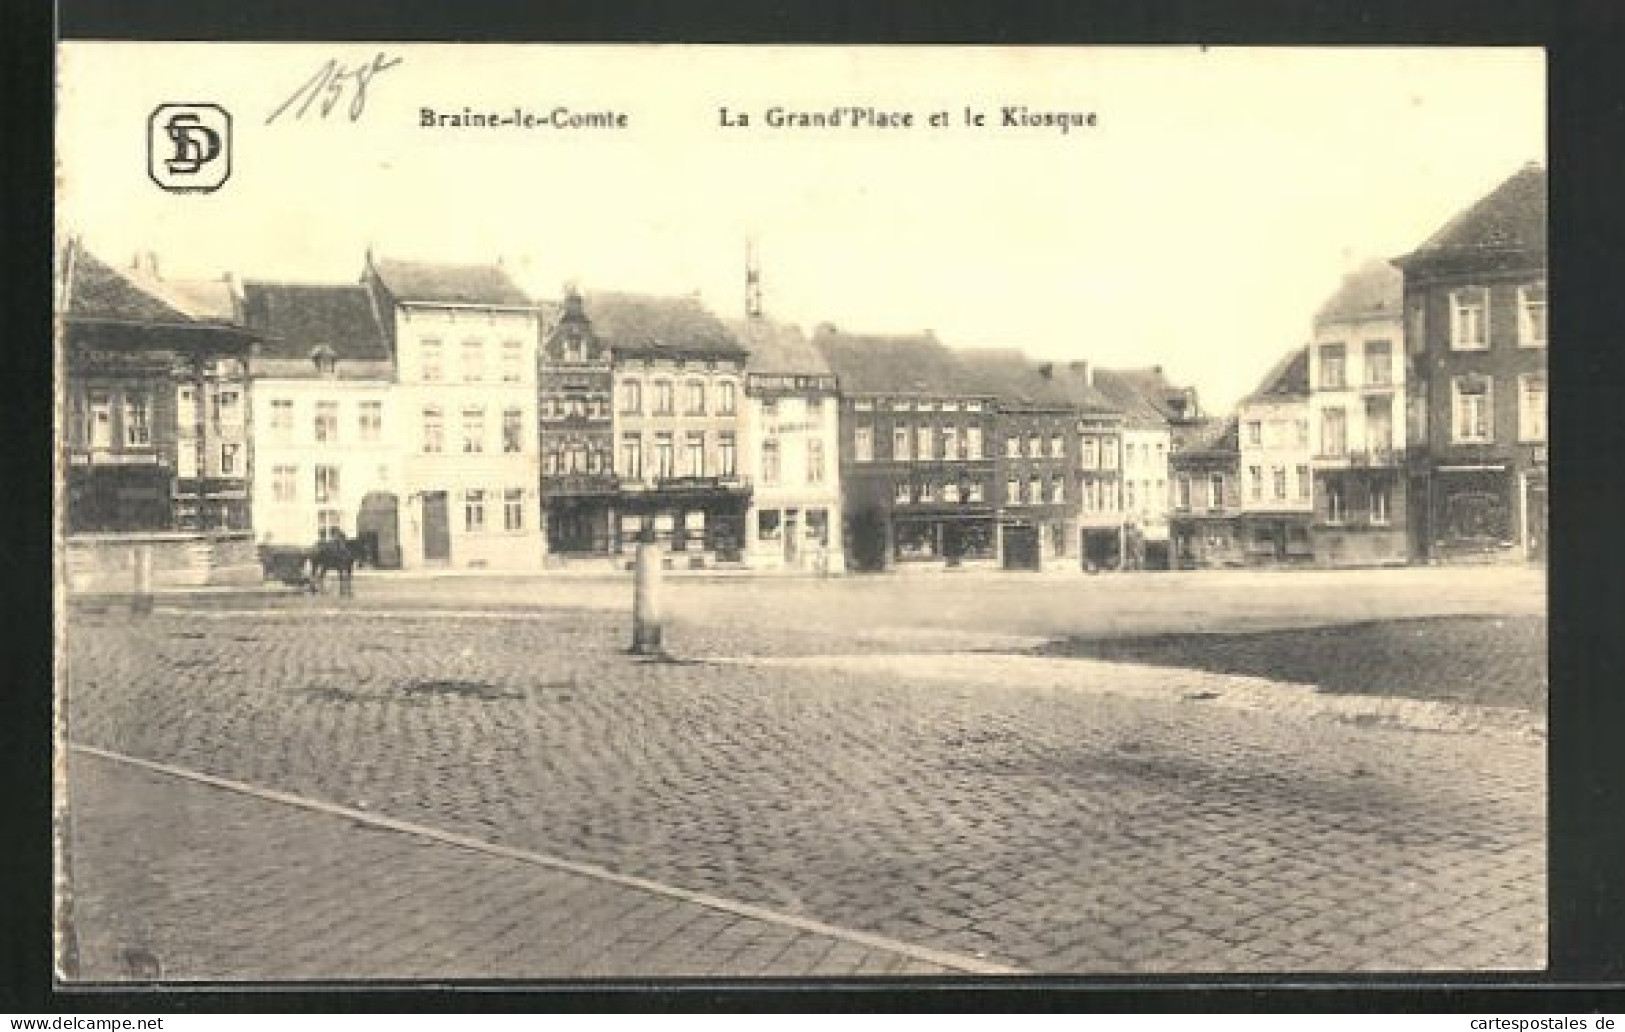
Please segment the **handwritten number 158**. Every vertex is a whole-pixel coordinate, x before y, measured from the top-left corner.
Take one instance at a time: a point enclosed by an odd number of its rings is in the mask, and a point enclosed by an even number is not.
[[[391,58],[380,51],[370,62],[349,69],[334,60],[328,60],[266,119],[266,124],[270,124],[297,104],[292,117],[301,119],[315,103],[320,117],[326,118],[344,96],[347,84],[353,81],[355,85],[348,109],[349,120],[355,122],[364,111],[368,86],[375,75],[402,63],[403,58],[397,57]]]

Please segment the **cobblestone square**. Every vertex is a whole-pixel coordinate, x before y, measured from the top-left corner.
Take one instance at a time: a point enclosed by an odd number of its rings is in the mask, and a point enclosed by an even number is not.
[[[1298,627],[1394,617],[1538,613],[1544,588],[1532,571],[1419,572],[1145,578],[668,582],[670,659],[627,656],[629,582],[358,581],[358,598],[170,599],[144,619],[115,606],[74,608],[65,642],[73,977],[94,981],[353,978],[579,978],[1392,971],[1542,968],[1546,957],[1544,723],[1538,711],[1367,694],[1335,694],[1232,672],[1043,654],[1037,643],[1074,636],[1115,612],[1115,635]],[[1473,645],[1455,636],[1449,670],[1471,674]]]

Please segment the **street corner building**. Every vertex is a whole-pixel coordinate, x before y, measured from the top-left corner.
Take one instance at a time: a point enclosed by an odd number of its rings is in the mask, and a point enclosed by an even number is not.
[[[836,379],[827,360],[799,327],[752,315],[732,326],[747,348],[745,395],[740,427],[742,447],[753,463],[753,487],[746,524],[745,559],[751,569],[824,574],[844,573],[847,564],[841,527],[842,499],[839,459],[840,397]]]
[[[404,568],[540,569],[544,553],[537,426],[537,348],[541,335],[542,308],[517,287],[499,264],[455,264],[385,259],[368,254],[363,277],[394,357],[399,421],[414,424],[396,435],[402,455],[398,480],[400,560]]]
[[[365,562],[389,570],[402,566],[400,493],[402,469],[398,443],[405,430],[395,403],[394,368],[387,337],[373,294],[362,284],[307,284],[248,280],[241,284],[241,307],[245,321],[261,335],[261,344],[250,363],[254,386],[252,418],[255,427],[254,526],[260,549],[303,548],[337,530],[359,543]]]
[[[618,485],[605,545],[621,565],[630,566],[636,543],[647,540],[660,545],[667,568],[743,568],[752,481],[741,465],[740,424],[746,351],[736,334],[694,296],[662,296],[617,292],[587,292],[582,310],[594,336],[609,347],[614,381],[612,432],[618,451],[614,472]]]
[[[1547,543],[1547,172],[1537,164],[1528,164],[1446,224],[1414,250],[1394,261],[1403,273],[1405,335],[1414,367],[1411,386],[1414,451],[1407,465],[1413,548],[1418,559],[1433,562],[1489,562],[1545,560]]]
[[[1309,356],[1309,419],[1314,432],[1312,548],[1318,565],[1336,567],[1406,564],[1413,557],[1407,529],[1413,516],[1405,483],[1408,442],[1414,439],[1407,427],[1408,364],[1402,320],[1403,275],[1388,262],[1372,262],[1350,273],[1317,313]]]
[[[250,485],[252,470],[248,364],[258,335],[241,321],[228,280],[165,280],[151,254],[126,267],[115,267],[72,238],[59,251],[57,285],[66,398],[57,438],[61,478],[65,485],[65,574],[70,591],[127,590],[138,550],[151,554],[153,583],[183,585],[250,581],[258,578],[252,543]]]

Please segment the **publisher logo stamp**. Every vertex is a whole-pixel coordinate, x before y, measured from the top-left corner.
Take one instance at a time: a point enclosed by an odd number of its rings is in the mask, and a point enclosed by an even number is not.
[[[150,115],[148,128],[149,176],[160,188],[177,193],[207,193],[219,189],[231,175],[231,117],[223,107],[209,103],[161,104]]]

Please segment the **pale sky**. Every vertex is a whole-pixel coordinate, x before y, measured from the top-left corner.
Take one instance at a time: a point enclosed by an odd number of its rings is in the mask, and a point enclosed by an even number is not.
[[[1089,360],[1103,366],[1159,364],[1218,411],[1249,391],[1283,352],[1308,340],[1313,313],[1346,271],[1368,258],[1401,255],[1529,160],[1545,162],[1545,61],[1540,49],[820,48],[71,43],[63,44],[59,74],[60,226],[114,264],[146,249],[158,253],[165,275],[355,282],[368,246],[397,259],[506,262],[523,287],[551,298],[571,279],[588,288],[700,294],[719,315],[742,314],[745,239],[758,238],[767,314],[808,327],[825,320],[852,331],[933,331],[950,345],[1019,347],[1038,358]],[[147,118],[159,103],[216,102],[234,114],[233,177],[214,195],[168,195],[146,177]],[[374,77],[359,121],[346,118],[349,95],[329,117],[265,119],[328,59],[360,65],[382,50],[404,61]],[[459,111],[464,106],[626,112],[627,130],[421,129],[420,108]],[[773,105],[811,111],[849,104],[916,113],[914,129],[770,129],[759,115]],[[981,108],[995,125],[1004,104],[1098,113],[1095,129],[964,127],[963,108]],[[750,113],[750,128],[720,126],[719,107]],[[923,121],[933,111],[950,111],[955,125],[935,130]]]

